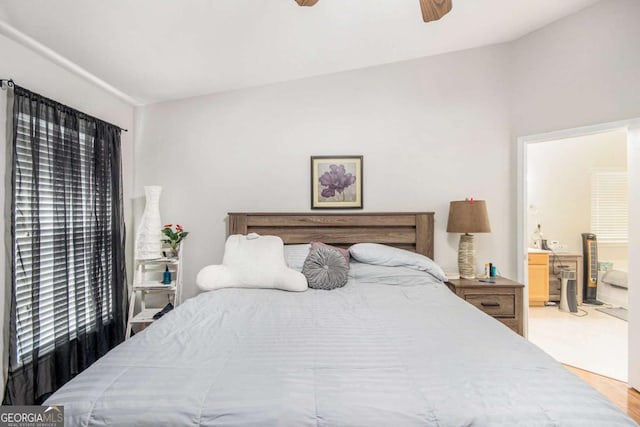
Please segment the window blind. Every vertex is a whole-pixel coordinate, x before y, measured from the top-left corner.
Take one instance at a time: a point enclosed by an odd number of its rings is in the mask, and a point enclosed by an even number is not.
[[[104,199],[106,206],[96,209],[101,200],[94,197],[96,175],[92,173],[94,166],[94,140],[85,133],[85,125],[70,129],[37,119],[25,114],[18,114],[16,133],[15,241],[16,275],[15,279],[17,335],[17,364],[24,364],[32,361],[35,349],[40,356],[52,351],[57,339],[72,340],[96,327],[96,316],[101,316],[102,323],[107,323],[113,318],[112,287],[92,286],[94,279],[110,283],[112,274],[111,263],[103,261],[110,257],[110,248],[106,246],[101,256],[95,257],[96,247],[112,239],[111,221],[105,213],[111,212],[111,198]],[[33,132],[53,136],[52,142],[33,146]],[[77,139],[77,146],[61,150],[52,144]],[[110,192],[110,182],[106,181],[101,191]],[[101,263],[97,272],[94,263]],[[76,138],[67,138],[73,132]]]
[[[627,173],[624,171],[594,171],[591,177],[591,230],[597,237],[599,243],[622,244],[628,243],[628,196]]]

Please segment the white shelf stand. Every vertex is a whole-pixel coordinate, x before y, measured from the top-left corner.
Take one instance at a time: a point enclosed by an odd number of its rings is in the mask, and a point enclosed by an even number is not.
[[[160,295],[165,294],[170,302],[176,307],[182,302],[182,247],[181,247],[176,258],[161,258],[149,260],[135,260],[135,266],[134,281],[129,303],[129,312],[125,338],[126,339],[130,338],[133,326],[137,324],[148,325],[154,322],[153,316],[165,307],[147,307],[146,297],[150,295]],[[170,270],[172,280],[171,284],[163,284],[162,279],[166,267]],[[139,294],[140,309],[137,313],[135,309]]]

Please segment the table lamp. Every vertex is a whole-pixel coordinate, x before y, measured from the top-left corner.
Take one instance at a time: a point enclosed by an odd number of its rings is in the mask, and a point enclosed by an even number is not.
[[[486,233],[491,231],[486,205],[486,201],[469,199],[464,201],[454,201],[450,202],[450,206],[447,229],[447,232],[464,233],[460,237],[458,253],[458,262],[460,277],[464,279],[475,279],[476,262],[474,242],[474,236],[468,233]]]

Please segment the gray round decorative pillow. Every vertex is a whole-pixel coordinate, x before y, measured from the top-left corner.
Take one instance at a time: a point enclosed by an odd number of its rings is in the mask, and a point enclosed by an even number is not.
[[[320,247],[310,252],[304,263],[302,272],[307,279],[309,288],[329,290],[344,286],[347,283],[349,266],[343,255],[334,249],[327,247]]]

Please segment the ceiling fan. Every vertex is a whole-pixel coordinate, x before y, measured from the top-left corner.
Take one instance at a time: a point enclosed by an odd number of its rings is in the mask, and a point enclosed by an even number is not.
[[[429,22],[438,20],[451,11],[452,7],[452,0],[420,0],[421,9],[424,22]],[[313,6],[320,0],[295,0],[299,6]]]

